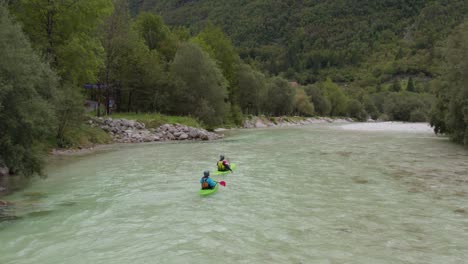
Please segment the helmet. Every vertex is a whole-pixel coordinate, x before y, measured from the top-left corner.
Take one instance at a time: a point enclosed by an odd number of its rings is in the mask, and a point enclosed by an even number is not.
[[[207,177],[208,177],[210,173],[207,169],[205,172],[204,170],[204,176]]]
[[[224,160],[225,156],[224,158],[224,155],[220,155],[220,160]]]

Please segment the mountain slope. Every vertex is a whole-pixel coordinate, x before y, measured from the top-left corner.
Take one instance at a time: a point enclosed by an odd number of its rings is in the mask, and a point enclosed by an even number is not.
[[[357,73],[348,74],[350,70],[345,68],[350,66],[353,68],[360,67],[371,59],[375,65],[388,62],[389,58],[375,59],[383,53],[392,54],[394,62],[403,59],[403,63],[417,63],[418,67],[411,67],[410,74],[422,73],[429,76],[434,73],[431,69],[432,61],[421,61],[421,56],[434,55],[434,47],[438,40],[443,40],[451,32],[453,28],[462,22],[468,6],[465,0],[441,0],[435,1],[413,0],[409,1],[397,0],[370,1],[362,0],[353,0],[349,1],[339,0],[332,1],[328,0],[301,1],[289,0],[220,1],[212,0],[187,1],[165,0],[132,0],[133,12],[150,11],[159,13],[169,25],[183,25],[197,33],[208,20],[222,27],[239,49],[243,58],[257,62],[263,70],[272,74],[285,74],[302,82],[313,82],[322,75],[330,75],[339,81],[353,81],[345,75],[353,75]],[[393,69],[382,69],[384,71],[406,73]],[[334,69],[341,69],[338,75]]]

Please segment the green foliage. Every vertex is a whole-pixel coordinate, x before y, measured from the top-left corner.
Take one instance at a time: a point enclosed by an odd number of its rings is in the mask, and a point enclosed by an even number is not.
[[[416,94],[408,92],[402,92],[400,93],[390,93],[385,100],[384,107],[384,111],[392,120],[407,121],[411,121],[411,113],[416,110],[418,110],[426,115],[432,103],[431,98],[428,96],[425,98],[420,97]],[[418,115],[418,117],[422,115]]]
[[[401,85],[399,80],[397,79],[395,79],[392,84],[390,88],[390,91],[395,92],[400,92],[401,90]]]
[[[223,73],[229,81],[234,80],[235,70],[236,64],[240,62],[239,57],[232,44],[231,41],[222,30],[220,27],[217,27],[210,23],[208,23],[200,33],[196,36],[194,40],[196,43],[200,43],[202,47],[204,42],[209,48],[208,53],[213,52],[211,55],[218,62],[221,69]]]
[[[236,85],[238,89],[239,104],[243,113],[250,114],[259,115],[263,110],[264,102],[266,98],[267,87],[266,82],[266,77],[259,72],[253,70],[251,66],[245,64],[241,64],[237,73],[236,79],[237,81]]]
[[[416,90],[413,82],[413,78],[411,76],[408,81],[408,82],[407,86],[406,91],[411,92],[416,92]]]
[[[359,101],[355,99],[352,99],[348,101],[347,106],[347,112],[349,116],[356,119],[360,121],[366,121],[368,116],[363,106]]]
[[[59,147],[66,147],[68,143],[65,137],[65,132],[80,127],[83,120],[82,118],[84,113],[83,103],[83,96],[79,93],[77,88],[69,85],[63,87],[58,94],[56,102],[56,111],[58,126],[56,138],[57,138],[57,143]]]
[[[208,20],[221,27],[240,49],[241,57],[271,75],[286,73],[288,78],[296,79],[303,83],[312,83],[329,76],[335,81],[350,81],[357,76],[349,75],[349,69],[362,69],[363,75],[366,70],[377,67],[377,78],[385,77],[391,70],[393,75],[424,72],[431,76],[437,63],[434,59],[434,48],[437,41],[444,39],[457,24],[461,23],[468,10],[465,0],[437,0],[425,1],[421,0],[401,1],[392,0],[380,1],[365,1],[361,0],[343,1],[281,1],[277,0],[227,1],[206,0],[192,1],[158,0],[130,0],[135,5],[134,10],[154,10],[163,15],[166,22],[170,25],[190,27],[193,32],[199,32]],[[330,76],[330,69],[336,69],[335,76]]]
[[[331,104],[330,100],[326,97],[324,93],[320,87],[315,85],[309,85],[305,87],[305,91],[311,98],[312,104],[313,102],[315,112],[322,116],[327,116],[330,114],[331,108]]]
[[[141,13],[136,19],[135,25],[136,29],[139,34],[144,40],[146,44],[150,50],[157,50],[162,54],[163,54],[167,61],[172,60],[174,56],[177,49],[176,42],[169,29],[163,21],[161,17],[154,14],[148,13]]]
[[[92,1],[76,0],[22,0],[11,4],[15,14],[22,23],[24,31],[29,37],[34,47],[42,53],[60,75],[62,80],[81,85],[87,82],[93,82],[96,80],[99,67],[101,67],[103,59],[103,49],[94,34],[97,27],[102,21],[105,16],[111,13],[112,9],[112,0],[96,0]]]
[[[303,88],[297,88],[295,92],[294,105],[294,112],[305,116],[310,116],[314,115],[314,106],[310,99],[310,97],[308,96]]]
[[[209,126],[217,125],[222,123],[226,109],[225,99],[227,98],[227,82],[215,62],[198,45],[191,43],[183,43],[177,52],[171,67],[171,72],[176,84],[172,92],[172,100],[173,102],[172,111],[177,114],[193,114]]]
[[[106,144],[112,142],[112,138],[110,137],[108,133],[101,129],[96,127],[92,127],[81,123],[81,124],[75,126],[69,129],[65,129],[62,140],[60,141],[61,147],[72,148],[78,148],[78,147],[82,148],[91,147],[97,144]]]
[[[267,100],[267,104],[265,108],[267,112],[271,115],[277,115],[275,116],[283,115],[287,115],[291,114],[294,109],[294,102],[295,90],[291,87],[287,81],[279,77],[274,77],[276,78],[272,78],[268,84]]]
[[[410,114],[409,122],[426,122],[428,121],[428,117],[427,113],[420,108],[413,110]]]
[[[244,120],[244,118],[241,109],[238,105],[230,105],[228,113],[231,115],[227,118],[225,119],[225,123],[230,121],[231,122],[236,126],[241,126]]]
[[[444,61],[442,75],[440,79],[434,83],[437,101],[431,115],[431,123],[436,133],[448,133],[454,141],[468,145],[468,51],[468,22],[465,22],[451,35],[442,51]]]
[[[365,112],[369,114],[372,119],[377,120],[380,115],[380,113],[371,98],[367,96],[368,97],[365,97],[363,105],[364,107]]]
[[[4,5],[0,4],[0,109],[0,158],[13,173],[29,176],[37,173],[42,174],[44,147],[44,142],[54,134],[56,122],[53,103],[56,96],[56,90],[58,83],[58,79],[47,63],[42,62],[39,57],[33,51],[27,39],[22,32],[19,26],[13,23]]]
[[[169,75],[164,57],[161,57],[157,50],[150,50],[138,36],[138,35],[131,27],[126,31],[122,32],[122,37],[112,42],[111,49],[108,54],[106,62],[106,66],[101,73],[101,79],[107,83],[113,88],[113,95],[116,99],[117,111],[128,111],[133,112],[137,111],[148,112],[166,112],[170,110],[169,92],[172,87],[172,83]]]
[[[228,83],[229,98],[231,103],[238,103],[234,96],[237,95],[237,90],[235,86],[236,79],[235,81],[237,67],[240,62],[239,56],[235,50],[230,40],[219,27],[216,27],[210,23],[192,40],[205,50],[217,63],[222,72],[223,76],[227,79]]]
[[[330,111],[330,115],[333,116],[342,116],[346,115],[347,102],[347,98],[342,89],[336,84],[331,81],[331,79],[327,79],[326,81],[321,84],[323,88],[324,94],[326,95],[330,102],[331,107]]]

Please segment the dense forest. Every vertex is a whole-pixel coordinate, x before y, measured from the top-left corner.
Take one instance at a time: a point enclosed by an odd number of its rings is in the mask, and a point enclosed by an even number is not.
[[[70,0],[28,0],[10,1],[0,0],[0,166],[8,166],[12,173],[30,175],[41,172],[43,153],[52,146],[68,147],[79,130],[97,141],[98,133],[83,125],[86,116],[83,105],[84,98],[98,102],[98,114],[108,114],[112,112],[146,112],[195,116],[208,128],[241,124],[245,115],[347,116],[360,120],[372,119],[410,121],[431,121],[437,133],[448,133],[455,141],[468,144],[468,91],[466,79],[468,75],[468,49],[467,6],[465,0],[411,1],[392,0],[378,1],[282,1],[276,0],[232,1]]]

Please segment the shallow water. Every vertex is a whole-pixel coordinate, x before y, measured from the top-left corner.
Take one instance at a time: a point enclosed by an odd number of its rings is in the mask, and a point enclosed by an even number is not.
[[[330,125],[314,125],[307,127],[231,131],[225,140],[216,142],[173,144],[152,144],[116,146],[96,154],[53,161],[48,169],[49,177],[45,180],[36,180],[30,187],[7,198],[18,204],[10,211],[22,219],[0,223],[0,264],[47,263],[103,263],[319,263],[466,263],[468,256],[468,151],[430,133],[380,132],[346,131]],[[234,174],[214,178],[226,181],[227,185],[212,196],[203,198],[198,195],[199,179],[204,169],[214,169],[216,158],[222,152],[239,167]]]

